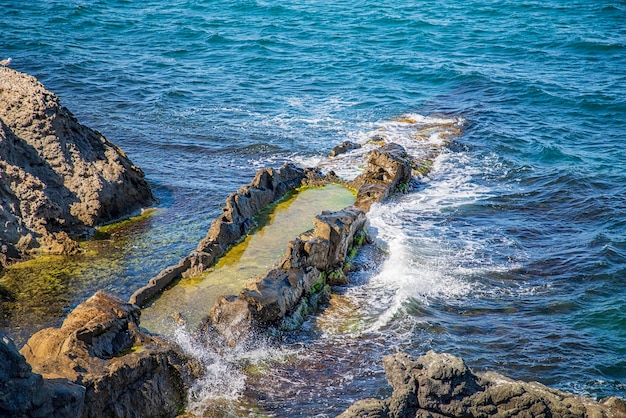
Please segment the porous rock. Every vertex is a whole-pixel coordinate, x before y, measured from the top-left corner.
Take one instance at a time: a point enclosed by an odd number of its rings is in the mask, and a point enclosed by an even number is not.
[[[70,236],[88,234],[93,226],[125,216],[153,202],[153,196],[141,170],[132,163],[119,148],[108,140],[100,133],[80,124],[68,109],[62,106],[58,98],[33,77],[7,68],[0,68],[0,222],[3,226],[0,230],[0,261],[8,262],[30,251],[72,254],[79,248]]]
[[[0,336],[0,416],[15,417],[38,417],[52,416],[60,418],[80,416],[83,409],[85,387],[71,383],[68,379],[45,379],[39,374],[33,373],[31,367],[17,349],[11,340],[5,336]]]
[[[83,417],[115,417],[138,416],[173,417],[184,406],[186,399],[186,381],[195,374],[196,366],[179,348],[159,337],[148,334],[138,327],[140,312],[139,307],[124,302],[116,296],[100,291],[72,311],[65,320],[60,328],[47,328],[33,335],[21,351],[34,370],[47,378],[65,378],[85,388]]]
[[[438,354],[430,350],[426,355],[414,360],[404,353],[384,357],[383,362],[388,380],[393,389],[392,395],[385,400],[368,399],[357,402],[340,415],[341,418],[362,417],[386,417],[390,418],[441,417],[581,417],[607,417],[626,417],[626,405],[618,398],[610,398],[600,402],[552,389],[535,382],[530,383],[513,380],[493,372],[481,373],[474,373],[465,364],[461,358],[448,354]]]

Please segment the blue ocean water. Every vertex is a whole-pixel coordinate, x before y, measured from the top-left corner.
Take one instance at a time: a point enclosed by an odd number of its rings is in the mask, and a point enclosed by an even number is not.
[[[514,1],[412,1],[391,5],[367,0],[280,2],[254,0],[32,1],[0,0],[0,59],[11,55],[13,68],[36,76],[85,124],[103,132],[143,168],[160,201],[158,216],[120,251],[121,277],[105,285],[125,297],[150,277],[194,248],[230,192],[248,182],[258,168],[293,160],[312,162],[346,139],[358,140],[385,122],[405,114],[463,120],[463,133],[435,163],[434,171],[421,188],[374,209],[369,218],[389,256],[373,273],[357,275],[344,296],[359,309],[356,331],[321,331],[313,325],[294,338],[293,346],[307,345],[299,366],[278,364],[268,378],[275,384],[251,383],[236,394],[251,399],[263,412],[278,416],[333,416],[358,398],[386,394],[380,358],[399,349],[416,356],[429,349],[461,355],[474,370],[489,370],[598,398],[613,395],[626,398],[626,63],[626,2],[583,0]],[[78,303],[95,289],[78,289],[67,307]]]

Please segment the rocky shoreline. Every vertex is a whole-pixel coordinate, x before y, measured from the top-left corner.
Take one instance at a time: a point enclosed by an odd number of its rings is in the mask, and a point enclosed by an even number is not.
[[[62,106],[57,96],[50,92],[33,77],[5,67],[0,67],[0,220],[3,227],[0,234],[0,267],[35,253],[73,254],[79,251],[76,238],[89,236],[95,226],[122,218],[154,203],[154,198],[141,170],[128,159],[123,151],[97,131],[80,124],[68,109]]]
[[[261,169],[252,182],[228,197],[222,212],[194,251],[175,265],[165,269],[132,295],[128,302],[100,291],[72,311],[59,328],[48,328],[35,333],[19,352],[7,337],[0,343],[0,415],[19,416],[97,417],[112,416],[176,416],[184,411],[190,386],[203,375],[203,366],[176,345],[141,328],[141,307],[181,278],[199,276],[256,226],[255,217],[266,207],[300,186],[341,182],[332,172],[325,174],[318,168],[301,168],[289,163],[278,169]],[[0,184],[0,198],[10,202],[1,213],[14,228],[2,237],[8,260],[31,253],[35,248],[69,252],[68,248],[45,247],[44,243],[74,234],[83,234],[96,224],[126,214],[151,201],[152,196],[140,170],[132,165],[120,150],[96,132],[81,126],[56,98],[32,78],[7,69],[1,75],[15,77],[30,88],[0,86],[1,122],[0,151],[14,159],[1,160],[3,173],[14,172],[31,181],[18,188],[15,181]],[[220,296],[214,306],[207,306],[207,316],[193,335],[208,348],[226,349],[260,333],[297,327],[337,284],[346,285],[350,259],[367,240],[366,231],[367,214],[372,204],[383,201],[394,193],[405,191],[415,177],[422,176],[429,165],[413,159],[401,145],[387,143],[368,153],[364,171],[347,185],[357,191],[356,203],[340,211],[320,213],[315,219],[313,229],[291,240],[282,259],[265,273],[249,281],[239,294]],[[565,394],[535,383],[516,382],[494,373],[474,374],[458,357],[429,353],[415,361],[402,354],[385,358],[384,365],[394,391],[390,399],[359,401],[341,416],[401,417],[496,416],[626,416],[626,405],[616,398],[598,402]],[[41,157],[24,153],[23,125],[32,130],[41,125],[43,132],[32,136],[62,144],[67,153],[54,157],[55,165]],[[110,178],[119,194],[111,196],[103,182],[93,191],[53,192],[60,175],[52,168],[56,167],[70,178]],[[96,164],[105,174],[94,174],[90,165],[74,171],[64,168],[62,155],[74,162],[78,155],[89,155],[93,162],[108,160],[117,163],[115,170],[103,162]],[[23,108],[29,94],[47,105],[29,108],[37,116],[25,124],[13,107]],[[18,211],[15,202],[25,202],[31,186],[42,193],[33,198],[42,207],[55,210]],[[87,195],[99,202],[63,200],[53,206],[51,198]],[[56,178],[31,180],[40,162],[45,172],[54,171]],[[343,144],[332,151],[334,155],[356,149],[357,145]],[[31,185],[52,181],[50,188]],[[123,206],[110,202],[117,199],[125,202]]]

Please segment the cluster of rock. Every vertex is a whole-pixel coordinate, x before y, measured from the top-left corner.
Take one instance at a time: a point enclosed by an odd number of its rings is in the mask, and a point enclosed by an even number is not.
[[[535,382],[530,383],[513,380],[493,372],[481,373],[474,373],[467,367],[462,359],[449,354],[439,354],[431,351],[415,360],[403,353],[387,356],[383,361],[388,380],[393,389],[392,395],[385,400],[368,399],[357,402],[338,417],[343,418],[369,417],[386,418],[404,418],[427,417],[434,418],[457,417],[530,417],[613,418],[626,417],[626,403],[614,397],[605,399],[599,402],[552,389]]]
[[[9,338],[0,340],[0,416],[102,417],[107,416],[176,416],[185,406],[188,386],[202,374],[202,367],[177,346],[140,328],[140,308],[179,278],[198,276],[256,226],[255,219],[266,207],[300,186],[335,181],[332,173],[324,177],[319,169],[303,169],[287,163],[281,169],[261,169],[253,181],[228,197],[222,214],[215,220],[195,251],[173,266],[164,270],[131,296],[129,303],[101,291],[73,310],[59,328],[47,328],[33,335],[19,353]],[[118,149],[97,132],[84,127],[33,78],[0,67],[0,221],[6,226],[0,236],[0,263],[38,247],[50,251],[72,252],[76,248],[68,234],[83,233],[95,224],[120,217],[153,200],[142,173]],[[282,325],[310,309],[332,284],[345,284],[346,262],[365,238],[366,211],[395,192],[405,190],[415,175],[423,174],[424,161],[414,161],[399,144],[386,144],[367,155],[367,165],[362,174],[348,184],[358,191],[354,205],[337,212],[323,212],[314,219],[314,228],[291,241],[283,258],[269,271],[248,281],[239,294],[219,297],[196,334],[208,344],[218,341],[234,345],[259,331]],[[626,417],[626,405],[614,397],[600,403],[554,390],[537,383],[516,382],[494,373],[472,373],[458,357],[431,352],[415,361],[403,354],[386,357],[383,362],[394,394],[386,400],[361,400],[348,409],[341,417],[563,416]],[[344,143],[332,150],[333,156],[357,148],[357,144]]]
[[[130,302],[142,306],[159,294],[174,281],[183,277],[191,277],[200,275],[205,269],[211,266],[232,246],[257,226],[255,218],[266,207],[297,188],[305,185],[318,184],[324,181],[324,177],[318,169],[300,168],[292,164],[286,164],[278,169],[268,168],[259,170],[253,181],[228,197],[222,213],[218,218],[214,220],[205,238],[200,241],[196,250],[176,264],[165,269],[151,279],[147,285],[137,290],[130,298]]]
[[[61,106],[58,98],[33,77],[7,68],[0,68],[0,225],[0,267],[32,251],[71,254],[78,251],[78,246],[71,237],[89,234],[93,226],[120,218],[153,203],[153,197],[142,171],[131,162],[119,148],[109,141],[100,133],[80,124],[67,108]]]
[[[100,291],[72,311],[60,327],[44,329],[33,335],[19,353],[6,337],[1,346],[0,379],[0,416],[44,416],[67,417],[143,416],[166,417],[176,416],[186,403],[187,384],[197,377],[200,369],[193,359],[184,355],[179,348],[159,337],[147,333],[139,328],[140,311],[138,307],[127,303],[113,295]]]

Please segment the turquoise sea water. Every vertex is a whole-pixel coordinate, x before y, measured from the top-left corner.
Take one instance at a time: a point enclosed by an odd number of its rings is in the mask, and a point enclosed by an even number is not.
[[[430,178],[423,186],[372,211],[370,219],[379,241],[390,250],[386,263],[356,275],[344,295],[360,310],[356,330],[328,332],[311,325],[290,340],[291,347],[307,346],[296,367],[291,363],[274,366],[268,381],[234,389],[234,397],[252,397],[262,412],[278,416],[334,416],[357,398],[385,395],[380,356],[402,349],[416,356],[429,349],[461,355],[474,370],[489,370],[594,397],[626,396],[626,7],[625,1],[410,1],[395,5],[361,0],[334,2],[319,0],[296,2],[170,0],[48,1],[0,0],[0,58],[12,56],[12,68],[37,76],[85,124],[103,132],[143,168],[160,201],[160,214],[120,251],[122,277],[108,282],[106,287],[126,297],[150,277],[194,248],[230,192],[248,182],[258,168],[291,160],[312,162],[346,139],[359,140],[385,122],[407,113],[463,120],[464,132],[437,162]],[[95,290],[87,286],[68,299],[68,309]]]

